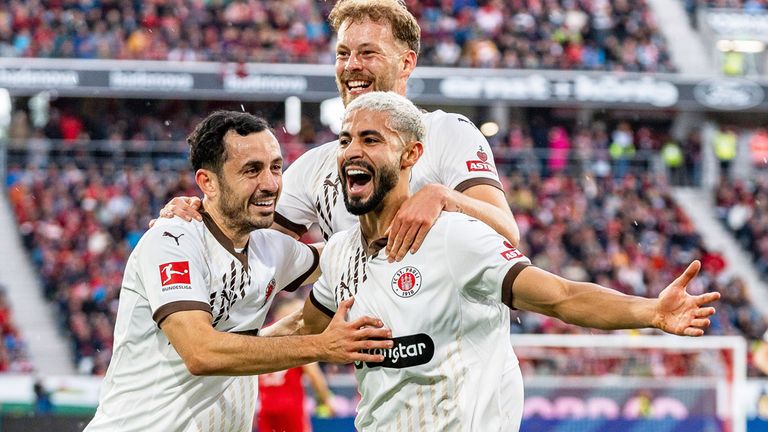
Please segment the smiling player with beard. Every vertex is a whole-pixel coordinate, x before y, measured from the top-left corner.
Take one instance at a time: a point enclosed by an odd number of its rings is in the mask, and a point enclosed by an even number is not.
[[[341,305],[352,296],[356,302],[349,312],[350,319],[364,315],[378,316],[393,333],[393,348],[365,350],[385,356],[382,362],[356,362],[356,373],[361,399],[355,424],[360,431],[519,431],[523,401],[523,382],[510,339],[509,308],[538,312],[580,326],[604,329],[654,327],[676,335],[702,336],[715,309],[702,306],[719,298],[718,292],[692,296],[686,292],[687,283],[697,274],[700,264],[697,260],[655,299],[630,296],[596,284],[570,281],[530,265],[530,261],[489,226],[470,216],[455,212],[442,212],[417,252],[407,254],[401,262],[389,263],[382,249],[387,242],[386,234],[396,214],[410,196],[408,181],[423,152],[424,127],[422,115],[410,101],[394,93],[374,92],[356,98],[346,109],[337,152],[339,179],[347,211],[358,216],[358,224],[330,238],[321,259],[322,274],[304,306],[302,332],[321,332]]]

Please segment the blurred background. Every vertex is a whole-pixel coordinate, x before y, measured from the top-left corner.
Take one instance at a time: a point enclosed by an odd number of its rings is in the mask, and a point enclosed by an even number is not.
[[[590,280],[636,295],[654,296],[694,258],[704,263],[692,292],[721,291],[717,314],[706,338],[670,340],[651,331],[603,333],[574,327],[536,314],[513,313],[511,333],[527,384],[523,431],[768,431],[768,349],[765,344],[768,305],[768,0],[407,0],[422,29],[422,51],[407,94],[419,107],[463,113],[473,121],[492,145],[499,173],[522,235],[521,249],[536,265],[573,279]],[[5,181],[0,211],[0,431],[81,430],[96,408],[99,383],[109,363],[122,273],[128,255],[161,207],[172,197],[199,195],[187,159],[186,136],[212,109],[237,109],[261,115],[270,120],[288,163],[315,146],[334,139],[342,108],[333,79],[334,36],[325,21],[334,1],[288,0],[1,0],[0,5],[0,174]],[[351,431],[357,395],[351,367],[320,365],[334,393],[330,409],[319,409],[309,388],[306,403],[315,430]],[[319,233],[310,230],[304,241],[319,240]]]

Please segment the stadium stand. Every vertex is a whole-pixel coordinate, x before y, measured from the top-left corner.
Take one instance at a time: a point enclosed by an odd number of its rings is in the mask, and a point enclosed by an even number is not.
[[[26,357],[24,342],[20,335],[11,310],[10,305],[7,299],[4,286],[0,285],[0,336],[2,340],[0,344],[0,373],[9,372],[31,372],[32,368]]]
[[[729,228],[741,245],[751,253],[756,267],[764,278],[768,278],[768,175],[762,171],[751,180],[734,180],[722,179],[714,191],[717,208],[718,216],[722,223]]]
[[[182,1],[125,3],[113,0],[89,3],[57,2],[47,5],[39,1],[15,1],[0,4],[0,57],[25,57],[79,58],[286,63],[332,63],[331,34],[325,20],[331,6],[330,2],[293,1],[232,2],[223,7],[216,3]],[[433,0],[405,2],[419,20],[423,31],[420,64],[429,65],[492,68],[561,69],[667,72],[675,71],[668,50],[645,0],[627,0],[608,2],[561,0],[544,2],[536,0],[442,2]]]

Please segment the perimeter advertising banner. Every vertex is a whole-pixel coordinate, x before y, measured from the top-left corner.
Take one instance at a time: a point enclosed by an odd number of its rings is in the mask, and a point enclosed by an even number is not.
[[[568,381],[557,377],[527,377],[523,429],[528,432],[549,432],[580,431],[603,432],[628,431],[674,431],[723,432],[728,430],[723,419],[717,415],[718,398],[739,397],[747,411],[749,432],[768,431],[768,380],[750,380],[745,388],[732,395],[723,392],[724,388],[712,382],[692,381],[687,384],[674,383],[662,384],[657,380],[648,380],[644,386],[629,382],[618,376],[616,385],[609,385],[601,378],[593,379],[595,385],[574,385],[552,386],[556,381],[563,382]],[[28,415],[33,411],[34,399],[33,387],[35,379],[28,375],[0,375],[0,419],[4,431],[61,430],[82,430],[82,426],[92,415],[97,403],[101,377],[85,376],[63,376],[44,378],[41,383],[51,393],[55,413],[40,417]],[[348,376],[330,376],[330,383],[334,393],[335,418],[312,418],[316,432],[328,431],[341,432],[354,430],[352,421],[358,399],[353,380]],[[307,405],[312,413],[315,402],[308,393]]]
[[[497,70],[418,67],[409,83],[409,95],[415,102],[458,105],[476,105],[496,102],[511,106],[569,106],[657,110],[666,109],[705,111],[743,111],[768,112],[768,83],[739,78],[701,78],[671,74],[635,74],[562,71]],[[294,95],[308,101],[317,102],[338,96],[331,65],[236,64],[97,60],[29,59],[2,58],[0,62],[0,86],[8,89],[12,95],[27,96],[46,90],[61,96],[247,100],[279,101]]]

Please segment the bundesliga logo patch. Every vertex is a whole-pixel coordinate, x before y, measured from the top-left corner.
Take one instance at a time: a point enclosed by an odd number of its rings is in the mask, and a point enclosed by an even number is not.
[[[191,285],[191,281],[188,261],[183,261],[181,262],[173,262],[162,264],[159,267],[161,284],[164,287],[170,285],[182,284]]]
[[[419,270],[414,267],[408,266],[402,268],[396,272],[392,279],[391,286],[394,293],[399,296],[405,298],[411,297],[417,293],[421,286],[422,280]]]

